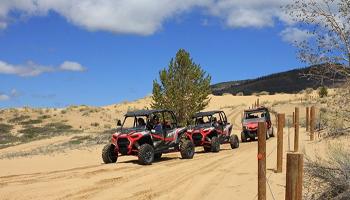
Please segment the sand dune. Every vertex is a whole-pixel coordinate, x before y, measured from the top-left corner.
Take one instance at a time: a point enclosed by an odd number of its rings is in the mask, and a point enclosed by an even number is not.
[[[257,199],[257,175],[258,171],[257,146],[257,141],[245,143],[240,143],[239,149],[231,149],[229,144],[222,145],[220,153],[204,153],[202,147],[197,147],[195,156],[192,160],[181,159],[180,153],[165,154],[161,159],[157,160],[150,166],[139,165],[136,157],[130,156],[119,157],[116,164],[103,164],[101,157],[101,151],[104,144],[95,145],[89,148],[66,150],[62,153],[53,153],[49,155],[38,155],[0,160],[0,200],[26,199],[147,199]],[[300,107],[300,117],[305,116],[305,107],[300,100],[301,95],[280,94],[276,95],[235,97],[231,95],[217,96],[211,96],[211,102],[206,110],[224,110],[230,121],[234,126],[233,132],[240,137],[241,125],[241,114],[244,109],[254,104],[257,99],[279,113],[285,113],[287,117],[291,115],[296,106]],[[93,134],[102,127],[91,127],[91,123],[110,124],[111,128],[115,128],[115,118],[121,118],[129,109],[141,109],[150,104],[150,97],[133,102],[129,102],[103,107],[101,111],[84,117],[78,108],[61,115],[59,110],[55,111],[57,116],[73,126],[84,130],[83,134]],[[267,141],[267,172],[266,177],[272,192],[268,189],[267,194],[267,199],[284,199],[285,193],[285,166],[286,154],[293,149],[294,129],[285,127],[284,131],[285,135],[284,144],[284,159],[283,173],[275,174],[276,164],[276,137]],[[70,140],[73,136],[67,135],[1,149],[0,154],[33,149],[46,145],[55,144]],[[300,128],[300,145],[312,150],[323,141],[311,142],[304,128]],[[310,100],[307,104],[321,106]],[[274,101],[284,102],[283,105]]]

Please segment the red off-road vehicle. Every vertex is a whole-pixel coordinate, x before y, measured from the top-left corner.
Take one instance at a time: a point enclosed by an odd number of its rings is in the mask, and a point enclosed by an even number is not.
[[[250,141],[253,141],[258,135],[258,122],[266,122],[267,126],[266,137],[266,139],[268,139],[275,136],[274,131],[274,130],[270,116],[270,114],[267,108],[262,106],[262,107],[244,110],[244,118],[242,121],[242,127],[241,138],[242,142],[247,142],[249,137]]]
[[[232,124],[228,123],[225,113],[222,111],[209,111],[207,112],[202,112],[194,114],[192,117],[194,125],[187,131],[187,137],[193,142],[195,146],[203,146],[206,152],[220,152],[220,144],[230,143],[232,149],[239,147],[239,140],[236,134],[231,134],[232,130]]]
[[[171,110],[162,110],[142,110],[126,113],[123,125],[119,119],[118,124],[122,129],[118,132],[114,133],[112,137],[113,143],[105,145],[102,151],[102,158],[105,163],[116,163],[118,156],[131,155],[137,156],[140,163],[146,165],[151,165],[155,158],[161,158],[163,153],[176,152],[180,151],[182,158],[189,159],[193,158],[194,154],[194,144],[189,140],[181,140],[182,135],[188,131],[186,127],[178,126],[176,118],[174,114]]]

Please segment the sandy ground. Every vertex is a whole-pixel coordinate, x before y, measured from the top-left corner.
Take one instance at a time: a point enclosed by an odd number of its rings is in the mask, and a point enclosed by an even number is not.
[[[68,150],[64,153],[56,153],[48,156],[40,155],[29,157],[20,157],[0,160],[0,200],[27,199],[143,199],[231,199],[252,200],[257,199],[258,183],[257,179],[258,175],[257,141],[241,143],[239,149],[231,149],[229,144],[222,145],[220,153],[205,153],[201,147],[197,147],[195,157],[189,160],[181,159],[180,153],[163,154],[163,157],[149,166],[138,165],[137,157],[129,156],[119,157],[116,164],[103,164],[101,156],[103,144],[87,149]],[[266,176],[268,181],[267,190],[267,199],[284,199],[285,189],[286,154],[293,149],[294,133],[294,128],[285,128],[283,167],[283,173],[275,173],[277,160],[277,138],[270,138],[267,142],[267,156]],[[236,97],[227,95],[220,97],[212,96],[212,102],[206,110],[219,109],[224,110],[234,126],[233,133],[240,137],[241,125],[241,114],[244,108],[254,103],[258,97]],[[53,143],[69,140],[69,135],[45,140],[33,142],[0,150],[0,154],[16,151],[26,150]],[[271,95],[259,97],[260,102],[268,101],[272,104],[273,100],[286,101],[300,98],[299,96],[283,94],[275,96]],[[315,148],[316,142],[311,142],[304,128],[300,128],[300,145],[310,149]],[[273,107],[279,112],[285,112],[287,116],[292,114],[295,104]],[[108,106],[104,109],[118,109],[122,112],[128,107],[138,105],[142,108],[145,104],[141,102],[130,102],[136,105]],[[305,108],[300,108],[300,115],[305,115]],[[81,118],[71,118],[76,124]],[[150,102],[146,97],[145,102]]]

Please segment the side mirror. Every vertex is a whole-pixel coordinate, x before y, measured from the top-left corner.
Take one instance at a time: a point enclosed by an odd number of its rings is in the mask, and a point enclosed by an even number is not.
[[[118,120],[117,122],[117,126],[121,126],[122,124],[121,125],[121,120]]]

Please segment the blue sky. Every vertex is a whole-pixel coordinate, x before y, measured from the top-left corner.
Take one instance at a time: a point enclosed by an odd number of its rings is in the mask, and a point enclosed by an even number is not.
[[[0,0],[0,108],[19,107],[27,106],[34,107],[52,107],[61,108],[70,105],[80,105],[103,106],[120,103],[126,100],[132,101],[150,95],[154,78],[159,80],[159,70],[168,67],[170,59],[174,57],[179,49],[187,49],[195,63],[199,64],[212,78],[211,84],[228,81],[254,78],[279,72],[305,67],[295,56],[296,48],[289,45],[292,40],[304,38],[305,30],[298,30],[279,6],[292,2],[288,0],[266,0],[262,2],[254,0],[240,2],[233,0],[189,0],[185,1],[155,0],[107,0],[103,1],[83,0],[78,1],[70,0],[51,1],[43,0],[20,0],[14,1]]]

